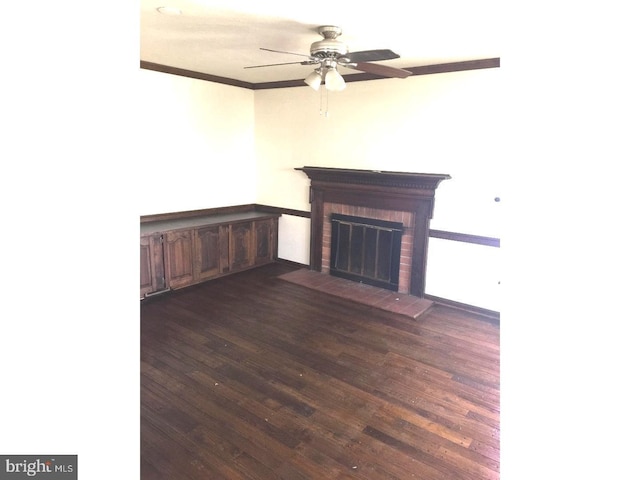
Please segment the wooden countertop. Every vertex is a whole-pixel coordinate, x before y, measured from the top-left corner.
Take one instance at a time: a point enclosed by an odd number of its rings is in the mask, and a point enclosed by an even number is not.
[[[280,217],[278,214],[251,211],[237,213],[205,215],[179,219],[163,220],[145,223],[141,223],[140,228],[140,235],[146,235],[170,231],[195,228],[212,225],[223,224],[229,224],[255,220]]]

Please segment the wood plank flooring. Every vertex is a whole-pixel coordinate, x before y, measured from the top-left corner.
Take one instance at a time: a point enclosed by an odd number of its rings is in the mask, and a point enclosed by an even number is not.
[[[145,300],[141,306],[141,479],[244,479],[373,479],[499,479],[500,444],[499,385],[499,326],[471,314],[437,305],[415,320],[302,287],[276,277],[296,268],[283,264],[273,264]]]

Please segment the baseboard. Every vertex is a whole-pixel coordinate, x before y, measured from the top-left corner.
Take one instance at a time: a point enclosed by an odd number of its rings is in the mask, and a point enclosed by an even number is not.
[[[500,321],[500,312],[495,311],[463,303],[432,295],[426,294],[425,293],[424,298],[434,301],[437,304],[461,310],[478,315],[490,322],[499,325]]]
[[[311,267],[307,264],[305,264],[285,259],[279,258],[280,257],[276,258],[276,262],[279,263],[285,264],[293,267],[300,268],[304,268],[308,269]]]

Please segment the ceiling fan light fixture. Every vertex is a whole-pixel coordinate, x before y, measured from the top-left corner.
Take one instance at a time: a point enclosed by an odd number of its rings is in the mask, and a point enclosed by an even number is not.
[[[325,76],[325,83],[327,90],[332,91],[340,91],[345,89],[346,84],[343,78],[339,73],[335,67],[332,67],[327,69]]]
[[[348,46],[337,38],[342,35],[342,28],[335,26],[326,25],[318,28],[318,32],[324,39],[313,43],[310,48],[310,55],[266,48],[259,48],[267,51],[305,57],[305,61],[248,66],[243,68],[272,67],[270,66],[295,64],[306,65],[314,65],[319,66],[305,78],[303,82],[318,91],[324,82],[327,91],[342,91],[347,87],[344,79],[337,70],[338,66],[361,71],[366,73],[388,78],[405,78],[414,72],[403,69],[386,66],[370,62],[376,62],[401,58],[398,54],[388,49],[382,49],[350,52]]]
[[[305,83],[312,88],[317,91],[319,88],[322,82],[322,76],[319,71],[319,69],[318,69],[316,70],[315,70],[304,79]]]

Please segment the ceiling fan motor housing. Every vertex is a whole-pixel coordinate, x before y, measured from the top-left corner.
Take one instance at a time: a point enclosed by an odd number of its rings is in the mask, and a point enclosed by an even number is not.
[[[339,27],[331,26],[324,26],[319,27],[318,31],[324,38],[324,39],[311,44],[310,51],[311,56],[319,58],[336,58],[344,55],[348,53],[348,48],[346,44],[338,40],[337,37],[341,35],[342,31]]]

